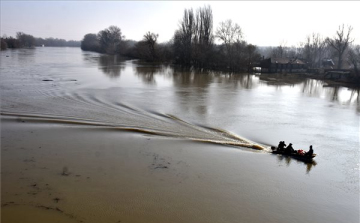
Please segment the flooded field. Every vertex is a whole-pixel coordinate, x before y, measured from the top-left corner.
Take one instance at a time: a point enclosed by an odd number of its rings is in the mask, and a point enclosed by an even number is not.
[[[2,222],[48,222],[55,219],[59,222],[347,222],[359,222],[359,90],[342,87],[328,87],[321,80],[301,79],[290,75],[277,79],[263,75],[191,71],[167,66],[134,61],[125,61],[120,58],[82,51],[77,48],[38,48],[1,51],[1,200]],[[277,144],[281,139],[293,144],[294,148],[307,150],[312,144],[317,155],[314,163],[308,164],[280,156],[270,154],[268,147]]]

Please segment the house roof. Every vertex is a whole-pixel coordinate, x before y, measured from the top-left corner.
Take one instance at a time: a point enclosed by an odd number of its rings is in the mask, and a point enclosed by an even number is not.
[[[284,64],[305,64],[305,62],[299,59],[285,58],[271,58],[271,63]]]

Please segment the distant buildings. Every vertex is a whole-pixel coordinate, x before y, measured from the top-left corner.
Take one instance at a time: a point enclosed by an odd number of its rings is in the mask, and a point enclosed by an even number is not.
[[[267,58],[269,59],[265,59],[260,62],[261,70],[262,72],[267,73],[303,73],[307,72],[307,65],[303,60],[295,58]]]

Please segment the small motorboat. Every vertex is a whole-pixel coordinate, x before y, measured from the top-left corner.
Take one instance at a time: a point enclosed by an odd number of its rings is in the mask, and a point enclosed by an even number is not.
[[[286,156],[292,157],[292,158],[306,162],[311,162],[314,160],[312,159],[316,157],[316,154],[308,155],[307,155],[303,153],[298,153],[298,151],[296,151],[292,153],[285,153],[287,152],[277,150],[275,147],[271,147],[273,155],[274,154],[280,154]]]

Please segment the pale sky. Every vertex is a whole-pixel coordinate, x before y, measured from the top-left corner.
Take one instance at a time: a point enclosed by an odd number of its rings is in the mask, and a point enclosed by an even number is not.
[[[183,16],[184,9],[194,8],[194,10],[205,5],[210,5],[213,11],[214,27],[214,32],[221,21],[230,19],[239,24],[244,32],[244,39],[250,43],[260,46],[276,46],[283,42],[288,46],[295,46],[305,41],[306,36],[314,32],[319,33],[324,36],[332,37],[341,24],[349,25],[353,27],[352,37],[355,38],[355,43],[360,44],[360,25],[359,18],[360,1],[322,1],[316,2],[308,1],[226,1],[111,1],[6,1],[1,0],[1,35],[14,36],[18,30],[37,37],[51,37],[69,40],[81,40],[86,33],[96,33],[112,25],[118,26],[127,39],[141,40],[144,34],[149,31],[159,34],[159,42],[165,42],[171,39]]]

